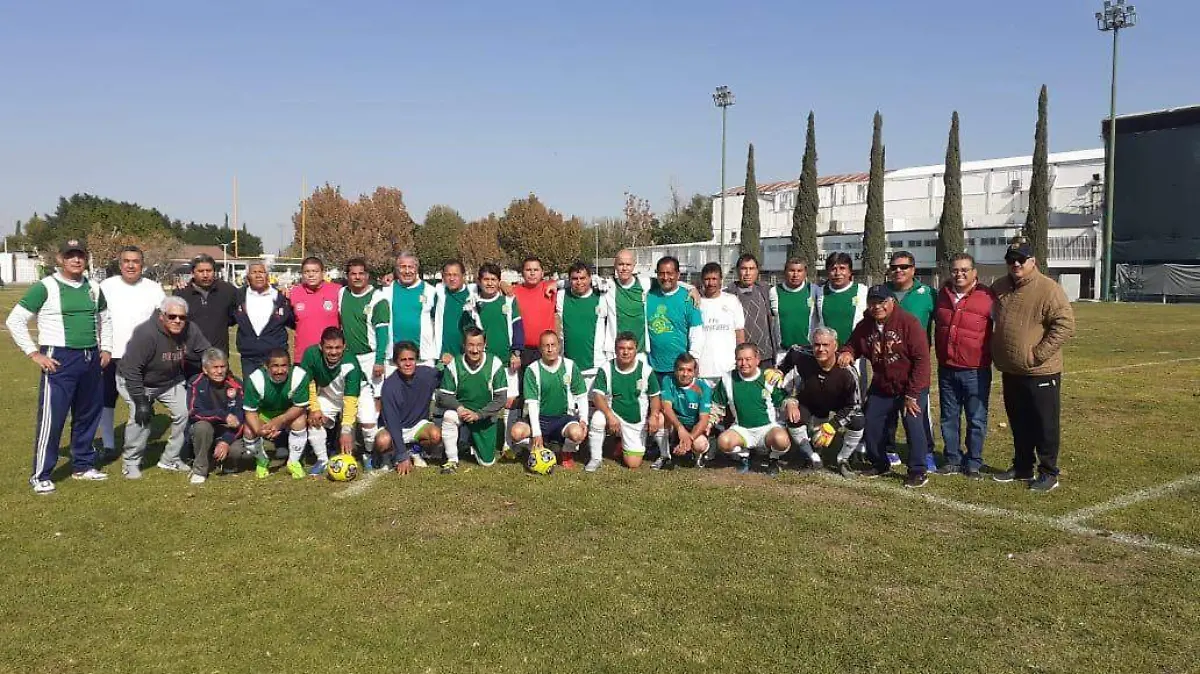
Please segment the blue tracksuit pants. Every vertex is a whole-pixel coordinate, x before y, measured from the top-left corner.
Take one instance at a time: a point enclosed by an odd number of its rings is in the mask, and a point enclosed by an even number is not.
[[[96,458],[92,442],[99,424],[103,400],[103,377],[97,348],[77,349],[43,346],[40,352],[60,362],[55,373],[42,373],[39,386],[34,444],[33,479],[48,480],[57,462],[62,433],[68,415],[72,417],[71,450],[73,472],[83,472],[94,467]]]

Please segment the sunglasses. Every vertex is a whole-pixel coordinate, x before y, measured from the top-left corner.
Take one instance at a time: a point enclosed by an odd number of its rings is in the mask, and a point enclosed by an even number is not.
[[[187,314],[166,314],[165,316],[166,320],[171,321],[177,321],[181,322],[187,320]]]
[[[889,271],[906,270],[912,269],[916,265],[912,264],[892,264],[888,266]]]
[[[1011,265],[1014,264],[1020,265],[1024,265],[1028,261],[1029,257],[1027,256],[1021,256],[1013,255],[1005,258],[1007,263]]]

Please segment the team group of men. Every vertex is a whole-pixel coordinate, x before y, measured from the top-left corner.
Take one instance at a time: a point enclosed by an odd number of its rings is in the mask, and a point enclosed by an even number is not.
[[[806,259],[788,260],[783,283],[763,285],[754,256],[740,257],[735,282],[725,288],[719,264],[705,264],[697,288],[682,283],[676,258],[658,259],[654,279],[635,274],[632,251],[617,253],[614,278],[599,278],[583,262],[572,265],[564,281],[548,280],[537,258],[523,260],[519,284],[503,284],[499,265],[483,264],[470,285],[461,262],[445,263],[438,285],[422,280],[416,255],[399,253],[393,280],[376,287],[362,259],[347,262],[345,286],[326,280],[323,262],[310,257],[301,264],[302,283],[284,293],[270,286],[265,265],[250,264],[243,289],[218,280],[212,258],[197,258],[191,282],[168,298],[158,284],[142,277],[142,253],[132,246],[119,254],[120,274],[94,285],[84,276],[88,251],[74,239],[59,247],[59,271],[31,287],[6,322],[17,344],[42,370],[31,485],[37,494],[55,491],[51,477],[66,416],[72,415],[72,478],[106,480],[92,443],[99,426],[106,460],[116,460],[114,410],[118,396],[131,410],[120,455],[124,477],[138,479],[156,401],[169,410],[172,428],[158,468],[191,473],[191,483],[203,483],[216,463],[231,468],[253,460],[258,477],[271,475],[265,439],[287,454],[286,471],[296,478],[325,472],[329,449],[350,454],[361,433],[365,468],[406,473],[441,458],[441,473],[456,473],[466,450],[481,467],[550,444],[559,448],[559,465],[571,470],[579,453],[588,472],[600,470],[607,450],[628,468],[672,469],[681,459],[700,467],[724,456],[745,473],[757,466],[774,475],[787,456],[801,469],[822,469],[822,451],[838,444],[834,468],[844,476],[884,476],[896,465],[895,430],[902,421],[908,442],[906,486],[921,487],[930,472],[981,477],[993,354],[1004,377],[1004,398],[1014,435],[1013,467],[996,480],[1024,479],[1043,492],[1057,487],[1058,413],[1062,345],[1074,328],[1069,306],[1058,284],[1040,274],[1027,242],[1017,241],[1008,252],[1009,274],[991,289],[980,284],[970,255],[955,257],[951,280],[938,290],[915,280],[915,258],[903,250],[890,256],[890,283],[869,287],[854,280],[852,258],[841,252],[828,256],[825,284],[811,283]],[[936,346],[945,461],[936,464],[930,413],[931,343]],[[228,328],[235,327],[243,380],[231,375]],[[850,468],[856,451],[871,463],[863,472]],[[39,330],[36,344],[27,327],[34,316]],[[963,452],[960,429],[963,412],[968,425]],[[306,447],[316,456],[310,468],[303,464]],[[190,439],[193,462],[183,459]]]

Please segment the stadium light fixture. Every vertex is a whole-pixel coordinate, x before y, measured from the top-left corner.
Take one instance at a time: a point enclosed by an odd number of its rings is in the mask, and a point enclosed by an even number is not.
[[[1112,33],[1112,67],[1110,83],[1110,109],[1106,155],[1105,198],[1104,202],[1105,212],[1103,231],[1104,247],[1102,265],[1102,298],[1107,301],[1116,298],[1115,266],[1112,255],[1112,244],[1114,217],[1114,190],[1116,119],[1116,86],[1118,55],[1118,38],[1121,30],[1135,26],[1137,21],[1136,8],[1132,5],[1127,5],[1125,0],[1104,0],[1102,11],[1094,13],[1098,30]]]
[[[718,249],[719,257],[719,262],[726,271],[725,251],[726,237],[726,131],[727,109],[735,103],[735,96],[728,86],[723,85],[716,88],[712,96],[715,105],[721,109],[722,119],[721,150],[721,178],[720,201],[720,236]]]

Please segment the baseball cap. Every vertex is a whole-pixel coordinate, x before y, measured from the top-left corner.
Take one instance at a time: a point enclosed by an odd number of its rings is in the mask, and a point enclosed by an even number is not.
[[[888,299],[895,299],[895,294],[887,285],[879,284],[870,287],[867,292],[867,301],[880,301]]]
[[[60,244],[59,251],[59,255],[65,255],[72,252],[80,252],[86,254],[87,250],[85,245],[79,239],[71,238]]]
[[[1027,237],[1019,236],[1012,239],[1004,257],[1006,261],[1012,258],[1026,258],[1033,257],[1033,251],[1032,246]]]

